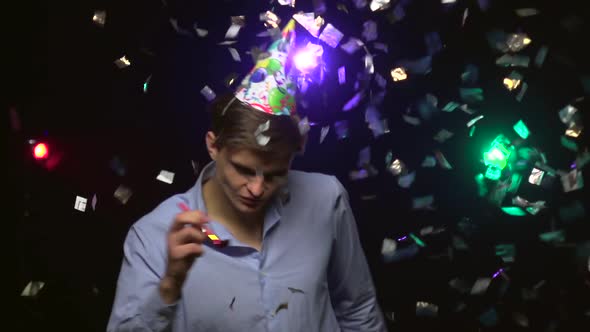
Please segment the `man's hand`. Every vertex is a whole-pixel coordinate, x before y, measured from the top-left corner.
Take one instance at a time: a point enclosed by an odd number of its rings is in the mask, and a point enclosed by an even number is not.
[[[203,224],[210,220],[203,212],[196,210],[178,213],[167,235],[167,246],[168,258],[166,272],[160,283],[160,293],[164,301],[169,304],[177,301],[180,297],[180,293],[188,272],[197,257],[200,257],[203,253],[203,248],[202,243],[205,241],[206,237],[201,228]]]

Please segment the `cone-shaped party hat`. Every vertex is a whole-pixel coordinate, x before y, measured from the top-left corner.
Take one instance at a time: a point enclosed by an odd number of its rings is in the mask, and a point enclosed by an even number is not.
[[[296,114],[296,106],[295,99],[296,85],[291,79],[289,73],[290,69],[291,53],[294,47],[295,39],[295,22],[292,18],[283,29],[280,38],[274,41],[263,55],[258,59],[256,64],[250,72],[243,80],[235,95],[237,99],[251,106],[255,109],[267,113],[275,115],[287,115],[291,116]]]

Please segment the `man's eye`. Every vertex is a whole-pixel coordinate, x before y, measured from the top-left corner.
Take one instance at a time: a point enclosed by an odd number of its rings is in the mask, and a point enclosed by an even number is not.
[[[237,167],[238,172],[245,175],[254,175],[255,173],[250,170],[240,167]]]

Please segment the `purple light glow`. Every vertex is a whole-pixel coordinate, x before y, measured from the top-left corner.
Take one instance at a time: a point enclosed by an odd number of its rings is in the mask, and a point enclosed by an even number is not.
[[[402,241],[406,239],[407,237],[408,236],[403,236],[403,237],[398,239],[398,241]]]
[[[323,49],[321,45],[314,44],[308,43],[305,47],[299,50],[295,55],[293,59],[295,65],[298,70],[304,73],[310,72],[317,67],[319,63],[318,60],[323,54]]]

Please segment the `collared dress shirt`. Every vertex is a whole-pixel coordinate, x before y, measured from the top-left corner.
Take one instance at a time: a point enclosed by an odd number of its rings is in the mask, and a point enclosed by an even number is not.
[[[191,209],[206,211],[202,193],[202,184],[215,172],[215,162],[211,161],[202,171],[195,185],[185,193],[173,195],[131,226],[124,243],[124,256],[118,280],[115,299],[107,328],[108,332],[122,331],[227,332],[231,331],[308,332],[357,331],[361,332],[386,331],[382,313],[377,302],[373,282],[359,238],[356,224],[345,189],[336,177],[322,174],[290,170],[286,184],[270,203],[265,215],[261,251],[237,241],[228,230],[214,220],[210,221],[210,227],[220,238],[230,240],[224,249],[205,244],[204,254],[196,259],[187,276],[179,300],[169,305],[163,302],[159,292],[159,283],[166,270],[167,258],[167,234],[176,214],[181,213],[178,203],[183,202]]]

